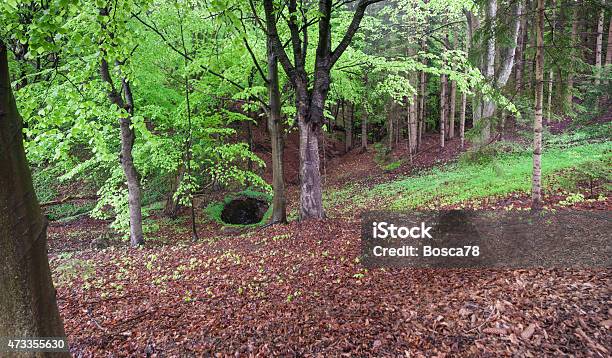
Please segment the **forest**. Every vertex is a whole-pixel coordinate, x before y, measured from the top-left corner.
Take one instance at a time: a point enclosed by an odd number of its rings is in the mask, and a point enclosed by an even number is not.
[[[4,357],[218,357],[319,356],[437,357],[558,356],[609,357],[612,353],[612,216],[612,4],[607,0],[4,0],[0,1],[0,355]],[[422,212],[437,218],[429,229],[424,218],[406,231],[413,241],[453,231],[463,246],[452,250],[427,247],[428,256],[473,256],[426,260],[415,255],[389,260],[374,257],[400,251],[371,247],[386,218],[422,218]],[[519,222],[512,231],[495,234],[509,222]]]

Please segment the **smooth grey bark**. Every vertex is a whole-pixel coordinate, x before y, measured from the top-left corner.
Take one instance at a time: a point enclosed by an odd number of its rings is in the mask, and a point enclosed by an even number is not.
[[[536,83],[535,106],[534,129],[533,158],[532,193],[532,208],[538,210],[542,208],[541,177],[542,132],[543,102],[544,74],[543,76],[544,56],[544,42],[543,38],[544,26],[544,0],[537,0],[536,42]]]
[[[268,41],[268,81],[269,103],[268,126],[271,137],[272,152],[273,180],[273,197],[271,223],[287,223],[285,190],[284,175],[284,165],[283,160],[284,146],[282,129],[281,124],[281,97],[279,88],[278,65],[278,60]]]
[[[47,221],[41,213],[39,205],[33,186],[30,170],[28,166],[23,145],[22,120],[18,112],[11,87],[6,45],[0,41],[0,265],[0,337],[66,337],[56,302],[56,292],[53,285],[47,255]],[[21,356],[34,357],[52,356],[48,353],[26,353]],[[54,356],[64,356],[69,357],[69,353],[54,353]]]

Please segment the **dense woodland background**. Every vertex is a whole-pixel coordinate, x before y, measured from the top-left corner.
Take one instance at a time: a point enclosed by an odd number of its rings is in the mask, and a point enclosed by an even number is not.
[[[352,1],[264,0],[7,0],[0,4],[0,194],[0,242],[7,269],[2,278],[0,304],[10,308],[0,315],[0,337],[11,331],[50,336],[63,334],[61,315],[75,355],[197,355],[216,352],[259,355],[449,353],[472,355],[610,354],[609,270],[415,270],[367,271],[359,262],[359,216],[363,211],[384,209],[609,210],[611,169],[612,22],[609,2],[580,0],[356,0]],[[50,274],[57,289],[57,310]],[[49,269],[45,239],[49,235]]]

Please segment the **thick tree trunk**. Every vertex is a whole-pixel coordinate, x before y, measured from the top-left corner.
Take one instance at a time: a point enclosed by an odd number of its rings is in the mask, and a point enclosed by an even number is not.
[[[440,88],[441,86],[440,95],[440,147],[443,148],[445,147],[445,133],[446,111],[446,106],[447,78],[445,74],[442,74],[440,80]]]
[[[544,53],[543,35],[544,27],[544,0],[537,0],[538,4],[536,28],[536,93],[535,108],[534,131],[533,166],[532,195],[532,209],[541,209],[542,205],[541,180],[541,165],[542,143],[542,116],[544,77],[543,79]]]
[[[284,149],[283,136],[281,124],[281,97],[279,88],[278,67],[278,61],[276,56],[272,50],[268,42],[268,79],[269,103],[270,107],[268,115],[268,126],[271,137],[272,153],[273,187],[273,204],[271,223],[287,223],[285,189],[283,155]]]
[[[319,154],[318,137],[320,129],[314,120],[306,122],[304,117],[298,114],[298,120],[300,144],[300,184],[301,188],[300,195],[300,220],[315,218],[324,218],[324,213],[322,203],[322,192],[320,170],[320,161]]]
[[[0,274],[0,337],[65,337],[62,321],[59,314],[47,256],[46,220],[41,213],[32,182],[31,173],[27,163],[23,144],[22,123],[11,89],[6,46],[0,41],[0,261],[3,265]],[[57,356],[69,356],[68,353],[53,353]],[[46,354],[31,354],[22,356],[46,356]]]

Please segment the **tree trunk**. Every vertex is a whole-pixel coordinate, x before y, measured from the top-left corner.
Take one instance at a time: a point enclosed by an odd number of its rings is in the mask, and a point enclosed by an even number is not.
[[[605,14],[604,9],[602,8],[599,15],[597,26],[596,48],[595,51],[595,72],[596,70],[595,79],[595,85],[597,86],[601,83],[602,57],[603,33],[604,16]]]
[[[453,139],[455,135],[454,126],[455,128],[455,123],[456,101],[456,83],[455,81],[451,81],[450,92],[449,115],[449,139]]]
[[[550,121],[552,117],[552,94],[553,90],[554,72],[553,66],[550,66],[549,75],[548,89],[547,108],[547,120]],[[556,10],[555,12],[556,1],[552,0],[551,4],[552,8],[552,12],[551,35],[551,41],[554,45],[554,37],[556,29],[555,30],[556,16],[555,18]]]
[[[394,140],[393,142],[394,136],[394,105],[392,101],[391,103],[387,105],[389,106],[389,110],[387,111],[388,115],[388,144],[389,150],[393,150]]]
[[[418,99],[416,94],[412,96],[409,105],[409,121],[408,125],[409,145],[409,150],[411,154],[416,153],[417,147],[418,122],[417,101]],[[416,87],[417,77],[415,73],[413,81]]]
[[[287,223],[286,210],[286,203],[284,177],[284,173],[283,154],[284,150],[283,135],[281,125],[281,97],[279,88],[278,67],[278,61],[268,42],[268,79],[269,103],[270,107],[268,115],[268,126],[271,137],[272,152],[273,190],[273,204],[271,223]]]
[[[110,74],[108,62],[102,58],[101,63],[100,72],[102,79],[109,85],[108,96],[111,102],[121,108],[125,109],[129,115],[119,119],[121,135],[121,150],[120,159],[122,168],[126,177],[128,189],[128,200],[130,223],[130,243],[132,247],[138,246],[144,243],[142,227],[142,219],[140,197],[140,185],[138,175],[133,162],[132,151],[135,138],[135,133],[133,128],[131,128],[131,117],[133,113],[133,101],[130,84],[124,79],[122,81],[122,90],[125,97],[125,102],[119,92],[115,89],[113,81]]]
[[[46,220],[41,212],[33,186],[30,170],[28,166],[23,145],[22,120],[18,112],[11,88],[6,45],[0,41],[0,260],[2,266],[0,276],[0,337],[65,337],[62,321],[59,314],[47,256]],[[54,353],[55,356],[64,356],[69,357],[69,353]],[[45,354],[32,354],[22,356],[45,356]]]
[[[185,172],[185,166],[183,162],[181,162],[176,174],[173,179],[170,188],[168,195],[166,199],[166,203],[163,211],[164,215],[174,219],[177,216],[179,205],[180,198],[174,197],[183,179]]]
[[[422,134],[424,130],[426,109],[426,85],[427,79],[425,71],[420,71],[418,103],[419,101],[418,110],[418,123],[417,127],[418,131],[417,144],[416,150],[418,151],[421,144]],[[426,52],[427,48],[427,43],[425,39],[421,39],[421,50]],[[426,60],[423,60],[423,64],[426,65]]]
[[[607,49],[606,56],[605,65],[608,65],[612,64],[612,16],[609,21],[609,26],[607,44]]]
[[[466,113],[467,97],[465,92],[462,92],[461,108],[460,117],[460,138],[461,148],[464,148],[465,142],[465,117]]]
[[[320,129],[314,121],[310,121],[306,122],[306,118],[298,112],[298,120],[300,144],[300,220],[315,218],[324,218],[324,212],[322,202],[322,192],[320,170],[320,161],[319,154],[318,137]],[[303,109],[307,113],[308,109]]]
[[[130,246],[135,247],[144,244],[144,238],[142,226],[141,197],[140,196],[140,180],[133,161],[132,153],[135,140],[135,132],[132,126],[131,116],[133,115],[133,103],[131,91],[129,83],[123,78],[122,84],[129,116],[120,119],[121,143],[121,164],[127,180],[128,194],[128,202],[130,222]]]
[[[523,75],[525,59],[525,52],[528,39],[527,38],[528,33],[527,24],[527,14],[521,14],[520,23],[520,30],[519,36],[517,40],[517,46],[515,76],[515,91],[517,94],[523,91]]]
[[[577,36],[578,26],[578,6],[574,6],[573,13],[572,25],[570,45],[571,47],[571,54],[570,65],[568,70],[566,91],[566,95],[567,109],[571,111],[573,110],[573,91],[575,66],[575,62],[574,58],[577,54],[575,47],[578,46],[578,40]]]
[[[362,116],[361,127],[361,146],[363,152],[367,151],[367,118],[368,116],[366,108],[364,107]]]
[[[445,133],[446,111],[446,98],[447,82],[447,78],[445,74],[441,74],[440,87],[441,87],[440,94],[440,147],[443,148],[445,147]]]
[[[348,111],[346,111],[344,119],[345,123],[345,152],[349,152],[352,147],[353,127],[354,105],[353,103],[349,102],[347,107]]]
[[[543,33],[544,29],[544,0],[538,0],[536,34],[536,91],[535,108],[534,131],[533,173],[532,190],[532,208],[537,210],[542,208],[541,179],[541,165],[542,143],[542,119],[543,93],[544,81],[543,77],[544,55]]]

